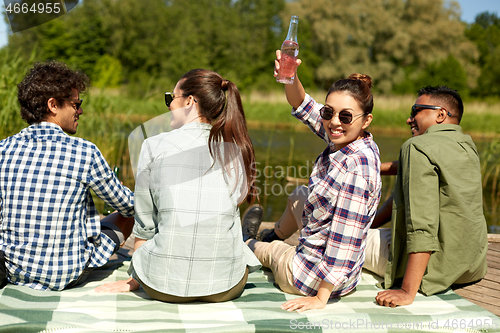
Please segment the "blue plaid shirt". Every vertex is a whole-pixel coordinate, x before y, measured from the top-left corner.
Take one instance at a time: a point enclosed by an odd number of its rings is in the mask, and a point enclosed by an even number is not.
[[[91,196],[90,189],[124,216],[134,216],[133,193],[120,183],[95,145],[83,139],[67,136],[57,124],[42,122],[30,126],[19,133],[0,142],[0,249],[4,251],[9,281],[14,284],[25,285],[35,289],[61,290],[79,277],[86,267],[99,267],[105,264],[113,253],[115,244],[108,236],[101,234],[100,219]]]

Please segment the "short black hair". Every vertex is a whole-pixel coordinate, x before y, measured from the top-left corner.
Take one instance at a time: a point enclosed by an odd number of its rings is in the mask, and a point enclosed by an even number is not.
[[[458,92],[444,85],[439,86],[428,86],[421,88],[418,92],[418,96],[426,95],[430,95],[434,99],[444,104],[447,109],[453,113],[457,114],[458,122],[460,124],[464,111],[463,102]]]
[[[34,64],[22,81],[18,85],[18,98],[21,108],[21,116],[29,125],[40,122],[44,120],[48,111],[47,103],[50,98],[55,98],[59,104],[65,103],[63,98],[70,98],[74,89],[80,93],[85,91],[90,85],[90,80],[84,73],[72,70],[64,63],[52,60],[50,60],[42,63],[38,62]]]

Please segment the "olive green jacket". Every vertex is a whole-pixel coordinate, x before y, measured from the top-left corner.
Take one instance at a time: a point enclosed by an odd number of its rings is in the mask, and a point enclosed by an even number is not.
[[[486,257],[487,251],[487,227],[482,208],[482,189],[480,165],[477,149],[469,135],[464,135],[460,126],[448,124],[432,125],[423,135],[411,138],[404,143],[400,151],[397,180],[395,185],[392,218],[392,236],[391,249],[385,277],[385,287],[388,288],[399,283],[404,276],[409,253],[432,251],[431,256],[419,289],[424,295],[431,295],[443,291],[455,283],[464,283],[476,281],[484,277],[487,269]]]

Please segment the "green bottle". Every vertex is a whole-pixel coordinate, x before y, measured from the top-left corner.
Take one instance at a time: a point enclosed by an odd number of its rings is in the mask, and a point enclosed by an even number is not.
[[[104,202],[104,204],[103,215],[107,216],[107,215],[111,214],[114,210],[108,203]],[[113,171],[117,178],[119,179],[119,167],[114,167]]]

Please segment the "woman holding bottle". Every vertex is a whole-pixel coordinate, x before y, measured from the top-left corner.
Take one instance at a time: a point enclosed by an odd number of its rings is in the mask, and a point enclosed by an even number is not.
[[[135,194],[135,249],[129,271],[131,277],[127,280],[106,284],[95,290],[99,292],[118,292],[136,290],[141,285],[151,298],[168,302],[182,303],[195,301],[220,302],[237,298],[242,292],[250,271],[260,268],[260,263],[242,240],[240,217],[238,206],[246,199],[250,202],[254,199],[255,191],[253,184],[255,176],[253,147],[248,134],[239,92],[235,84],[208,70],[196,69],[188,72],[178,81],[172,93],[166,93],[165,102],[172,112],[171,125],[175,130],[149,138],[143,143],[138,165]]]
[[[301,194],[294,197],[300,202],[289,203],[282,217],[260,241],[256,240],[256,231],[260,222],[256,219],[243,219],[243,237],[263,265],[273,271],[275,280],[282,290],[288,293],[305,296],[285,302],[281,308],[290,311],[300,311],[323,308],[330,299],[345,295],[353,290],[361,278],[361,270],[363,265],[366,236],[375,215],[380,198],[381,185],[379,152],[371,134],[366,131],[372,120],[373,98],[371,91],[371,77],[353,73],[349,78],[335,82],[328,91],[324,105],[318,103],[306,93],[299,79],[295,77],[293,83],[285,85],[286,98],[292,107],[292,115],[300,120],[327,143],[327,147],[317,158],[310,179],[305,200],[300,203]],[[297,230],[301,230],[298,247],[294,247],[282,242]],[[275,75],[280,68],[281,52],[277,51]]]

